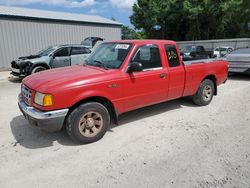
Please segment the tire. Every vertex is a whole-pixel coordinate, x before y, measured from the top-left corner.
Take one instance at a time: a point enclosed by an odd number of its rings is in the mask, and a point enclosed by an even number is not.
[[[38,67],[34,67],[31,72],[31,74],[32,74],[46,70],[46,68],[42,66],[36,66]]]
[[[193,97],[193,101],[196,105],[203,106],[207,105],[211,102],[215,91],[215,87],[213,82],[209,79],[205,79],[200,85],[197,92],[196,93]]]
[[[66,130],[68,134],[73,140],[78,142],[85,143],[85,144],[95,142],[102,138],[106,132],[110,124],[110,115],[106,107],[99,103],[95,102],[89,102],[84,104],[83,104],[73,110],[69,115],[66,120]]]

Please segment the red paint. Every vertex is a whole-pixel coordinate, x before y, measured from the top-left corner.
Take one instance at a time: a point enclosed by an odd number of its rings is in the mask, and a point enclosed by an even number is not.
[[[104,97],[112,102],[117,112],[121,113],[149,105],[181,97],[195,94],[200,84],[205,77],[212,75],[216,78],[216,84],[219,85],[223,83],[227,78],[228,70],[228,62],[226,61],[219,60],[213,63],[201,63],[184,66],[181,61],[181,66],[177,67],[169,67],[168,60],[165,51],[164,45],[169,44],[176,46],[175,41],[157,40],[128,40],[124,41],[113,41],[120,43],[130,43],[134,45],[131,50],[120,69],[111,69],[107,70],[96,67],[79,65],[75,66],[54,69],[42,72],[29,76],[23,80],[23,84],[33,90],[33,98],[35,91],[52,94],[54,99],[54,105],[49,107],[42,107],[33,103],[32,105],[41,110],[45,111],[58,109],[69,108],[80,101],[90,97]],[[154,70],[142,72],[138,72],[131,74],[125,73],[131,58],[138,47],[146,44],[154,44],[159,47],[163,69],[158,70]],[[160,78],[160,74],[164,74],[165,78]],[[177,46],[178,57],[180,58],[179,50]]]

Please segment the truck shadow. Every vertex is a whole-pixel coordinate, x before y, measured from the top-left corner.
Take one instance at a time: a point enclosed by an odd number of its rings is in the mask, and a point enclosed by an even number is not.
[[[55,141],[62,145],[70,146],[77,145],[67,136],[66,131],[62,131],[53,133],[46,132],[30,126],[25,118],[21,115],[11,119],[13,120],[9,123],[12,131],[13,136],[14,135],[16,142],[14,145],[20,144],[22,146],[26,148],[33,149],[48,147],[53,146]]]
[[[115,128],[116,126],[120,126],[128,123],[142,119],[156,115],[157,115],[168,112],[173,110],[182,108],[184,106],[193,107],[197,107],[197,106],[193,104],[191,98],[189,97],[185,97],[183,98],[174,100],[158,104],[142,108],[132,111],[125,113],[119,116],[118,121],[118,125],[112,125],[111,129]]]
[[[231,73],[228,78],[229,80],[244,81],[250,81],[250,75],[244,74],[239,74],[233,73],[235,74]]]
[[[24,147],[31,149],[35,149],[53,146],[55,141],[62,145],[69,146],[75,146],[79,144],[70,139],[65,130],[58,132],[52,133],[46,132],[30,126],[25,118],[21,115],[12,119],[10,123],[11,129],[16,141],[13,145],[17,145],[19,144]],[[181,99],[175,100],[167,102],[146,107],[126,113],[121,115],[118,120],[119,125],[112,125],[109,130],[111,132],[115,132],[115,127],[124,125],[128,123],[146,118],[152,116],[167,112],[173,110],[181,108],[184,106],[198,107],[192,103],[192,101],[188,98],[183,98]]]

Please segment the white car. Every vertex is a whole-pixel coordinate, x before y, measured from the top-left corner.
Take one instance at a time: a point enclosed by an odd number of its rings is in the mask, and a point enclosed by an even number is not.
[[[224,57],[228,54],[234,50],[234,48],[233,47],[223,46],[219,46],[221,47],[216,47],[213,52],[213,56],[216,57]]]

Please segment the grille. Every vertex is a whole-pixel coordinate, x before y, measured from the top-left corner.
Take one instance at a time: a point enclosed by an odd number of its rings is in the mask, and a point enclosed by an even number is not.
[[[14,68],[19,69],[19,65],[14,61],[11,62],[11,67]]]
[[[30,104],[31,101],[32,91],[24,85],[22,85],[21,90],[22,95],[24,98],[26,103]]]

